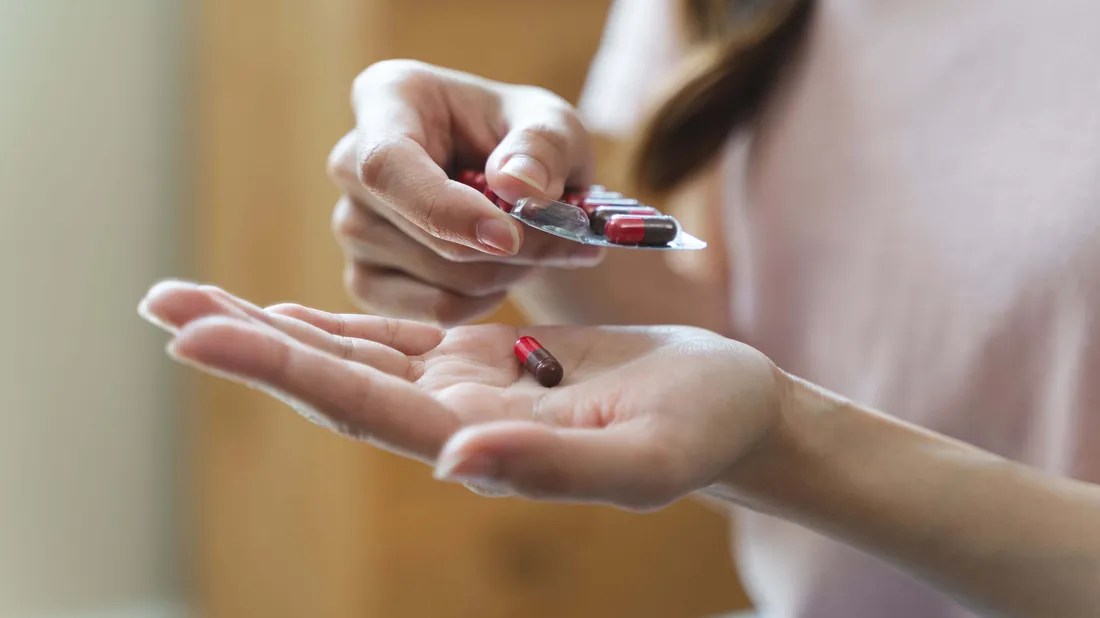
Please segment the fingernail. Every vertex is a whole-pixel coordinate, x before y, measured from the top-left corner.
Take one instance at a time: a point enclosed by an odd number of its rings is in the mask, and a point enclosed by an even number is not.
[[[138,309],[139,316],[154,326],[155,326],[169,332],[175,332],[177,328],[161,319],[150,311],[147,304],[141,304]]]
[[[178,330],[176,327],[166,322],[151,312],[148,298],[144,298],[138,305],[138,313],[140,317],[155,326],[169,332],[174,333]]]
[[[518,154],[508,159],[506,163],[501,167],[500,172],[513,177],[531,186],[541,193],[545,193],[549,182],[549,172],[545,166],[530,156]]]
[[[494,481],[498,468],[496,460],[484,454],[475,454],[463,459],[456,455],[445,454],[438,463],[434,475],[437,479],[458,482],[490,483]]]
[[[197,287],[197,285],[188,281],[173,279],[165,279],[154,284],[146,294],[147,297],[157,295],[171,289],[189,289]]]
[[[493,249],[512,255],[518,251],[520,240],[518,232],[511,223],[495,218],[490,218],[480,221],[476,228],[477,237],[479,242]]]
[[[514,495],[514,491],[510,487],[505,484],[491,481],[467,481],[462,484],[475,494],[485,497],[498,498]]]
[[[165,346],[165,351],[168,357],[174,361],[179,362],[184,362],[184,360],[178,352],[178,345],[176,339],[171,339]]]

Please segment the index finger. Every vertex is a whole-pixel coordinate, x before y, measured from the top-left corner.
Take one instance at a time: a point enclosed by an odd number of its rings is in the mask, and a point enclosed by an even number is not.
[[[521,226],[476,190],[450,179],[441,166],[453,153],[449,102],[437,93],[444,86],[438,74],[423,75],[400,68],[368,71],[355,83],[354,98],[359,141],[356,165],[358,178],[374,205],[391,209],[431,236],[497,255],[511,255],[517,252],[522,242]],[[444,133],[430,136],[429,131]],[[484,132],[490,134],[487,121]]]

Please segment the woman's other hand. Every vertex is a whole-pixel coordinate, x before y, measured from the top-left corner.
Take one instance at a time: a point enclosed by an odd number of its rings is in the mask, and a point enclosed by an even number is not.
[[[343,193],[334,211],[333,228],[346,256],[345,283],[350,294],[366,312],[450,325],[470,321],[490,313],[502,302],[508,289],[536,266],[581,267],[596,265],[603,255],[599,248],[572,243],[522,226],[475,189],[451,179],[447,171],[484,168],[490,188],[509,204],[528,196],[560,197],[565,187],[589,184],[593,159],[589,137],[573,108],[559,97],[543,89],[505,84],[413,61],[395,60],[372,65],[355,80],[352,97],[357,126],[333,148],[328,171]]]
[[[262,309],[213,287],[172,282],[157,285],[142,303],[141,314],[174,334],[169,350],[175,358],[202,370],[262,389],[285,401],[308,418],[349,436],[435,465],[437,475],[494,494],[519,494],[530,498],[604,503],[630,509],[656,509],[713,483],[767,436],[778,418],[780,373],[757,351],[704,330],[684,327],[615,328],[593,327],[550,327],[523,329],[494,325],[456,327],[448,330],[417,322],[362,315],[336,315],[291,304]],[[512,347],[523,334],[536,337],[564,365],[564,381],[554,388],[542,388],[515,360]]]

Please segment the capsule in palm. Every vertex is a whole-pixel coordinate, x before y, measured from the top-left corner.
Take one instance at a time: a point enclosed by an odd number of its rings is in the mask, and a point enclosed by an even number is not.
[[[563,368],[559,361],[552,356],[537,340],[529,336],[520,338],[515,344],[514,349],[515,356],[528,372],[532,374],[543,387],[552,387],[558,385],[563,377]]]

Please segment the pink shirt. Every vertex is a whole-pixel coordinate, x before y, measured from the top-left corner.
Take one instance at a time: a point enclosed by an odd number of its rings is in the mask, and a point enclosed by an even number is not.
[[[750,148],[730,147],[725,160],[724,209],[732,272],[732,312],[737,335],[769,355],[783,368],[865,404],[1049,472],[1100,483],[1100,291],[1100,3],[1095,0],[967,0],[821,0],[809,37],[806,57],[777,95]],[[958,618],[970,615],[947,598],[876,560],[804,529],[756,513],[741,513],[738,548],[742,573],[763,618]],[[605,46],[595,63],[582,108],[594,129],[629,130],[656,83],[644,77],[673,66],[678,49],[668,27],[670,0],[618,0],[609,23]]]

